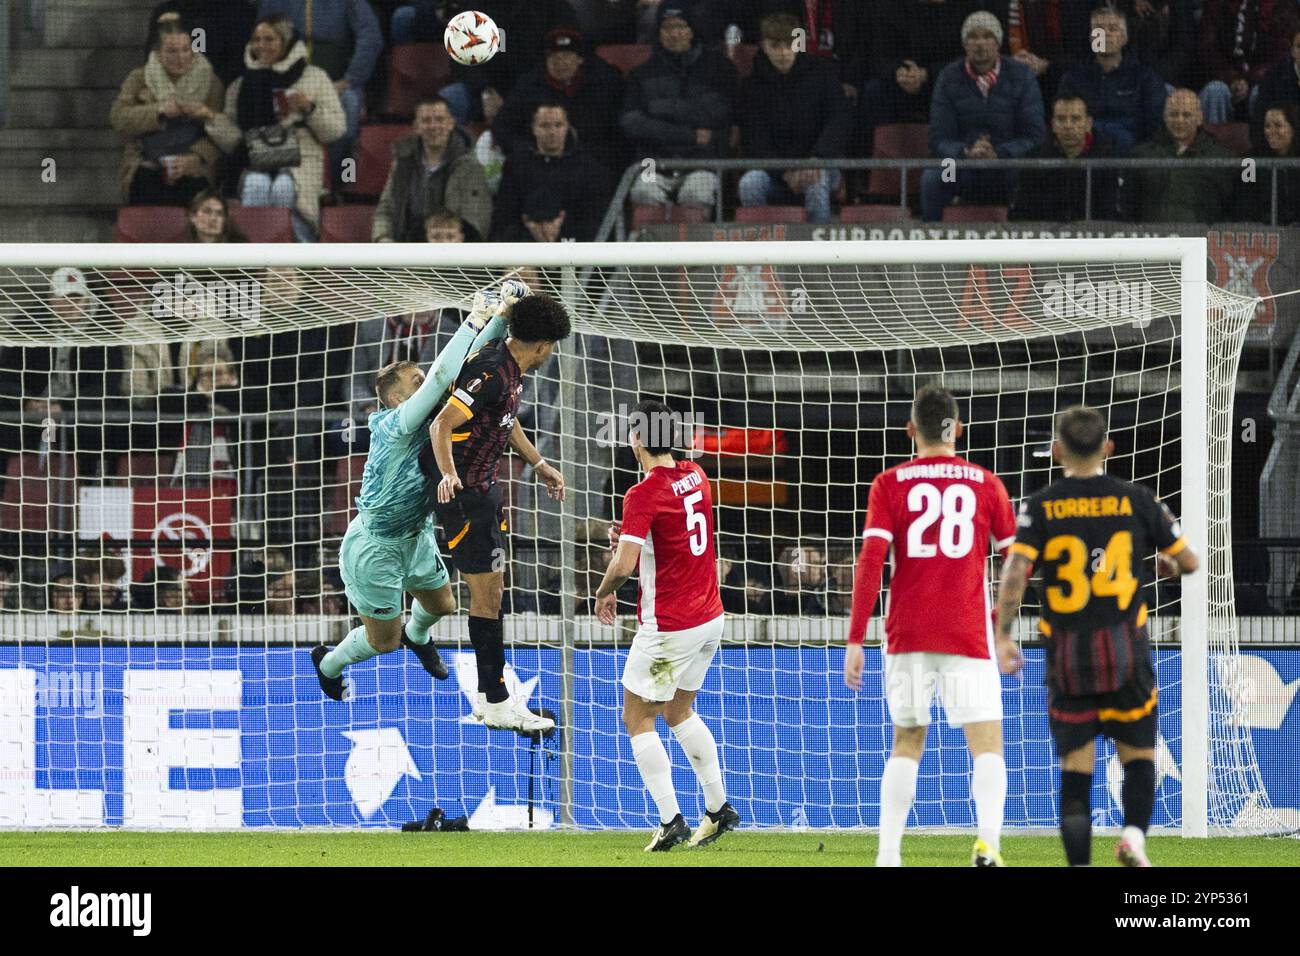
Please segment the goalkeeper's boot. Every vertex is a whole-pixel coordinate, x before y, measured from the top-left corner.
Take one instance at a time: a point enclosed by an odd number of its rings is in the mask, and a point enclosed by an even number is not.
[[[320,664],[330,649],[322,644],[312,649],[310,656],[316,672],[322,691],[330,698],[336,701],[343,701],[348,697],[349,683],[343,675],[331,678],[323,674]]]
[[[482,723],[489,728],[514,730],[525,734],[550,731],[556,726],[554,720],[534,714],[515,698],[508,698],[504,701],[495,703],[484,701]]]
[[[1140,868],[1152,867],[1152,865],[1145,853],[1145,848],[1126,838],[1121,840],[1116,847],[1116,858],[1120,864],[1127,867]]]
[[[977,839],[973,848],[971,865],[978,868],[985,867],[1001,867],[1005,865],[999,851],[994,851],[983,839]]]
[[[427,672],[434,678],[440,681],[449,679],[449,668],[441,658],[437,649],[431,640],[422,645],[412,643],[404,633],[400,643],[409,648],[419,660]]]
[[[740,821],[739,814],[729,802],[724,802],[717,812],[706,812],[690,841],[691,847],[700,847],[709,845],[718,839],[723,833],[737,828]]]
[[[669,823],[662,823],[657,829],[651,841],[644,849],[648,852],[658,852],[667,851],[679,844],[686,842],[690,837],[690,831],[682,815],[678,813]]]

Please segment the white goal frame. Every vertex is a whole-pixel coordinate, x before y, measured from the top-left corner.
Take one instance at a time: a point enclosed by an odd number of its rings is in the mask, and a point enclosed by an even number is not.
[[[562,290],[571,287],[583,268],[596,267],[815,265],[1033,264],[1138,263],[1177,264],[1180,279],[1182,316],[1201,319],[1181,322],[1182,520],[1188,542],[1203,555],[1209,544],[1209,455],[1205,444],[1186,437],[1206,434],[1209,423],[1207,333],[1207,242],[1205,238],[1173,238],[848,241],[663,242],[526,244],[488,243],[460,245],[392,244],[0,244],[0,266],[51,269],[70,264],[103,269],[233,268],[278,266],[312,268],[517,268],[525,265],[560,270]],[[1208,576],[1204,571],[1183,579],[1181,606],[1183,837],[1206,837],[1209,825],[1208,654],[1211,622]],[[0,329],[0,344],[34,344],[6,337]],[[565,580],[572,582],[572,561],[566,558]],[[572,354],[560,349],[561,362],[574,362]]]

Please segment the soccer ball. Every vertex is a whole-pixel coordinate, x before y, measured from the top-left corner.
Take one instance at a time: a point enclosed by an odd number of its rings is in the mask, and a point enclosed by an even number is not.
[[[449,21],[444,34],[445,49],[451,58],[464,65],[479,65],[487,62],[496,54],[500,41],[499,29],[491,18],[479,11],[463,11]]]

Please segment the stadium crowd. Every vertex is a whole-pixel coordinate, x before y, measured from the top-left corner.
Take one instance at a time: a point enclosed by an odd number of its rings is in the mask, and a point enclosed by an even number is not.
[[[330,212],[362,208],[364,236],[374,241],[593,240],[624,168],[647,157],[700,161],[700,170],[640,174],[629,191],[632,204],[694,209],[700,222],[716,207],[797,206],[809,222],[826,222],[847,203],[898,200],[870,194],[867,177],[842,174],[835,160],[873,155],[883,130],[922,123],[929,156],[954,158],[1221,157],[1244,153],[1288,157],[1300,153],[1300,4],[1289,0],[894,0],[490,0],[402,3],[355,0],[168,0],[150,14],[144,64],[127,75],[110,117],[123,142],[122,200],[154,217],[136,239],[159,239],[160,207],[176,207],[179,242],[236,242],[267,238],[250,209],[281,206],[289,224],[275,239],[330,239]],[[139,449],[157,450],[143,475],[163,486],[205,485],[257,475],[272,547],[241,555],[225,581],[197,594],[168,562],[126,587],[131,554],[34,555],[0,533],[0,609],[346,613],[340,583],[324,574],[334,558],[300,546],[331,537],[322,526],[300,534],[296,517],[349,505],[327,500],[337,464],[362,455],[378,367],[403,358],[427,364],[461,321],[456,310],[360,319],[353,325],[169,345],[9,347],[0,352],[0,452],[12,477],[16,460],[50,451],[43,424],[69,417],[74,474],[133,484]],[[1006,205],[1012,219],[1070,221],[1085,217],[1161,222],[1269,221],[1268,176],[1249,187],[1234,169],[1160,169],[1096,173],[1087,211],[1082,170],[968,171],[949,183],[936,168],[922,176],[917,211],[938,220],[951,202]],[[757,561],[724,541],[720,554],[724,604],[732,612],[847,614],[853,559],[852,542],[779,540]],[[389,79],[402,46],[440,43],[447,18],[473,7],[508,25],[508,52],[477,69],[429,60],[438,88],[396,108]],[[57,321],[93,321],[109,291],[71,266],[55,273],[42,305]],[[609,553],[588,528],[579,542],[577,611],[585,614]],[[819,168],[719,175],[706,165],[719,158],[826,160]],[[301,292],[295,269],[256,272],[264,298],[291,303]],[[1299,167],[1279,176],[1279,224],[1300,222]],[[558,611],[558,582],[536,580],[536,605],[513,610]],[[365,165],[368,129],[389,130],[377,171]],[[1243,132],[1235,147],[1221,145],[1206,125]]]

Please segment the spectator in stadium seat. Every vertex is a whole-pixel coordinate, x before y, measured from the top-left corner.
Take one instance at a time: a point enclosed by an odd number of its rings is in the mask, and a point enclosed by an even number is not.
[[[1030,68],[1038,80],[1043,101],[1049,104],[1054,98],[1063,75],[1085,58],[1090,49],[1089,9],[1098,0],[985,0],[984,9],[993,14],[1004,26],[1008,53],[1014,59]]]
[[[300,599],[298,612],[305,615],[348,616],[348,602],[344,592],[337,582],[326,579],[319,586],[318,592],[304,596]]]
[[[1204,0],[1199,26],[1198,58],[1207,82],[1200,92],[1201,107],[1206,122],[1213,124],[1249,120],[1251,96],[1272,68],[1285,60],[1300,19],[1300,10],[1292,0]]]
[[[188,211],[189,237],[192,242],[206,243],[247,242],[247,238],[230,217],[228,202],[217,191],[205,190],[196,195],[189,203]]]
[[[803,30],[800,49],[816,59],[833,65],[845,95],[851,102],[856,102],[860,89],[868,77],[871,46],[869,26],[871,4],[861,4],[839,0],[763,0],[758,6],[763,18],[776,14],[785,14],[796,18],[797,28]],[[758,41],[762,43],[762,30],[760,21]]]
[[[215,480],[235,480],[238,472],[237,451],[239,443],[239,429],[234,423],[218,420],[237,410],[228,406],[237,404],[236,388],[239,384],[229,346],[219,341],[200,344],[191,354],[189,373],[190,388],[185,403],[185,421],[178,427],[179,441],[165,443],[165,447],[179,448],[175,472],[187,486],[208,487]]]
[[[506,157],[505,152],[497,142],[492,127],[504,103],[500,94],[493,88],[487,88],[481,95],[482,107],[486,126],[474,141],[474,155],[483,168],[485,180],[494,198],[498,189]]]
[[[1023,221],[1070,222],[1085,220],[1086,173],[1082,168],[1027,169],[1020,172],[1010,218]],[[1029,154],[1029,158],[1072,159],[1100,159],[1114,157],[1114,144],[1104,132],[1096,130],[1084,98],[1070,93],[1062,93],[1054,100],[1051,121],[1051,138]],[[1108,220],[1121,218],[1118,174],[1111,170],[1094,170],[1092,176],[1092,201],[1090,218]]]
[[[722,53],[706,48],[694,33],[689,9],[670,0],[656,8],[658,31],[650,59],[631,73],[619,123],[636,157],[702,159],[726,157],[728,149],[728,138],[735,114],[737,75],[735,67]],[[673,203],[712,207],[718,199],[718,178],[715,172],[703,169],[686,172],[651,170],[637,178],[629,193],[634,204]]]
[[[1156,71],[1132,54],[1124,54],[1128,43],[1128,28],[1125,16],[1116,10],[1103,7],[1093,12],[1091,19],[1092,29],[1101,31],[1102,48],[1090,62],[1076,66],[1067,73],[1060,84],[1061,93],[1081,97],[1086,101],[1095,129],[1109,137],[1114,144],[1116,155],[1128,156],[1137,144],[1150,139],[1160,129],[1166,93],[1165,83]]]
[[[1238,174],[1234,169],[1191,168],[1182,170],[1154,169],[1137,170],[1126,181],[1126,189],[1131,188],[1130,206],[1135,208],[1137,221],[1147,223],[1171,223],[1180,222],[1213,223],[1224,219],[1233,210],[1235,185]],[[1202,126],[1202,116],[1198,98],[1192,90],[1175,90],[1166,100],[1164,111],[1164,127],[1153,139],[1138,146],[1132,155],[1138,158],[1231,158],[1233,154],[1217,143]]]
[[[257,20],[245,57],[246,71],[227,89],[224,112],[204,108],[203,115],[208,133],[226,153],[238,156],[235,166],[243,171],[239,192],[244,206],[283,206],[291,209],[295,237],[303,243],[317,240],[325,147],[345,134],[345,116],[332,82],[324,71],[307,63],[307,48],[288,19],[279,15]],[[298,164],[270,172],[249,170],[244,139],[246,131],[282,123],[292,124],[301,156]]]
[[[853,122],[852,109],[832,64],[795,48],[795,31],[801,28],[797,19],[787,14],[772,14],[761,22],[761,56],[755,58],[753,74],[742,90],[740,124],[744,155],[751,158],[832,159],[845,156]],[[741,176],[738,188],[740,205],[750,207],[801,201],[811,223],[827,223],[831,216],[831,201],[843,178],[838,169],[828,168],[784,171],[749,170]]]
[[[805,545],[787,547],[779,557],[777,565],[778,584],[773,594],[773,613],[778,615],[825,616],[827,612],[827,595],[826,556],[819,548]]]
[[[332,82],[345,116],[347,133],[327,146],[332,180],[341,185],[342,160],[352,155],[359,129],[366,85],[373,74],[383,48],[383,40],[378,20],[367,0],[260,0],[258,14],[262,19],[281,14],[291,20],[309,50],[308,62],[324,70]]]
[[[256,5],[254,0],[165,0],[155,6],[152,13],[145,48],[145,56],[156,47],[158,30],[165,17],[172,19],[178,16],[196,39],[203,38],[204,53],[223,85],[228,86],[244,70],[244,48],[256,17]]]
[[[737,545],[722,545],[718,552],[718,573],[720,592],[725,612],[732,614],[744,614],[746,609],[746,588],[745,569],[742,548]]]
[[[529,142],[521,142],[507,160],[495,202],[491,236],[496,241],[526,241],[529,233],[522,220],[525,202],[532,193],[540,191],[552,194],[566,214],[560,237],[589,241],[594,239],[612,192],[609,172],[592,158],[580,144],[570,124],[564,106],[543,103],[535,107],[531,119],[531,136]]]
[[[425,217],[425,240],[431,243],[461,243],[479,240],[472,227],[457,215],[447,210],[437,209]]]
[[[945,67],[937,78],[931,108],[929,144],[932,157],[960,159],[1021,158],[1044,140],[1046,132],[1040,89],[1032,70],[1023,64],[998,53],[1003,40],[1002,26],[992,14],[981,11],[969,15],[962,25],[961,35],[966,57]],[[975,203],[1005,203],[1015,183],[1015,173],[998,170],[965,169],[952,178],[941,168],[925,169],[920,186],[924,220],[940,221],[944,208],[955,198]]]
[[[126,573],[126,563],[118,556],[105,556],[101,558],[78,558],[76,565],[76,578],[81,597],[81,609],[87,613],[122,613],[128,610],[126,599],[118,583]]]
[[[123,198],[131,205],[185,205],[199,192],[216,184],[221,150],[207,135],[201,118],[205,110],[220,110],[225,90],[205,56],[193,51],[189,31],[175,18],[160,24],[156,48],[150,52],[146,64],[128,74],[110,111],[110,121],[115,131],[125,139],[122,167]]]
[[[131,586],[130,610],[135,613],[151,613],[163,615],[181,614],[194,603],[190,583],[177,568],[165,565],[150,569],[139,581]]]
[[[976,9],[976,0],[882,0],[874,6],[870,31],[871,42],[870,71],[859,100],[866,152],[870,154],[875,128],[880,125],[907,123],[928,123],[935,77],[945,65],[961,55],[960,30],[965,17]]]
[[[451,61],[452,82],[438,91],[448,102],[456,121],[461,124],[484,120],[480,107],[482,90],[492,88],[503,93],[512,89],[522,75],[535,68],[543,58],[544,38],[548,31],[557,27],[578,28],[578,17],[566,0],[422,0],[394,11],[392,19],[392,37],[395,44],[417,42],[441,43],[446,22],[463,10],[477,10],[489,16],[507,34],[508,54],[496,56],[486,64],[467,66]]]
[[[457,128],[448,103],[440,97],[430,97],[416,103],[412,136],[397,140],[393,146],[394,161],[374,213],[371,236],[373,241],[423,241],[425,217],[435,209],[444,208],[456,213],[482,235],[487,235],[492,215],[492,198],[481,167],[470,148],[467,137]]]
[[[76,585],[73,566],[65,561],[51,564],[47,581],[47,608],[50,612],[64,614],[77,613],[81,610],[82,594]]]
[[[25,412],[33,417],[25,428],[0,427],[0,449],[48,452],[57,447],[75,447],[87,460],[83,463],[93,470],[98,467],[93,455],[104,447],[104,425],[101,416],[118,408],[121,384],[122,350],[117,347],[64,345],[52,346],[8,346],[0,350],[0,410],[15,415]],[[94,327],[102,303],[93,291],[86,274],[77,268],[65,267],[53,271],[44,301],[34,304],[31,318],[38,328]],[[45,418],[60,425],[65,414],[78,416],[73,439],[66,442],[56,429],[46,428]]]
[[[532,126],[536,108],[543,103],[562,106],[578,142],[589,155],[608,169],[619,169],[626,165],[628,156],[619,125],[619,111],[624,95],[624,81],[619,71],[588,50],[582,34],[570,28],[556,28],[546,35],[546,56],[541,66],[523,75],[505,100],[492,126],[495,141],[508,157],[518,149],[527,147],[532,139]]]
[[[20,590],[13,562],[8,559],[0,559],[0,613],[17,611],[21,609]]]
[[[751,566],[746,570],[745,581],[745,611],[749,614],[759,616],[766,616],[772,614],[772,589],[763,572],[755,566]]]
[[[521,220],[525,233],[523,240],[541,243],[548,243],[571,240],[572,236],[564,235],[568,216],[559,197],[545,190],[539,189],[529,194],[522,207]],[[541,280],[541,274],[530,266],[520,271],[520,278],[533,288],[537,288]]]
[[[848,616],[851,611],[856,555],[850,546],[833,548],[828,561],[827,609],[829,614],[837,616]]]
[[[1191,0],[1118,0],[1112,5],[1127,17],[1129,40],[1128,51],[1142,63],[1155,69],[1163,81],[1171,87],[1186,86],[1190,81],[1196,47],[1196,29]]]
[[[1266,111],[1263,124],[1263,133],[1267,148],[1266,157],[1294,159],[1300,156],[1300,104],[1286,103],[1273,106]],[[1272,170],[1258,169],[1254,183],[1241,182],[1236,188],[1238,200],[1236,218],[1242,221],[1270,224],[1272,220]],[[1277,226],[1288,226],[1300,222],[1300,163],[1277,171]]]
[[[1286,104],[1300,104],[1300,24],[1292,32],[1290,55],[1270,69],[1261,82],[1251,109],[1251,136],[1253,148],[1262,153],[1269,149],[1264,134],[1264,116],[1269,109]]]
[[[271,580],[267,588],[265,606],[265,614],[270,615],[294,615],[297,610],[297,603],[295,594],[296,580],[296,573],[291,570]]]

